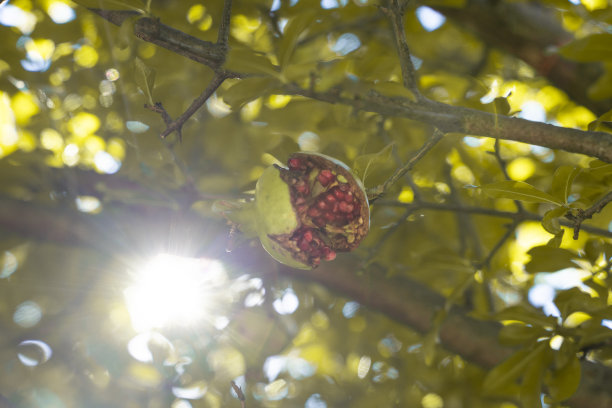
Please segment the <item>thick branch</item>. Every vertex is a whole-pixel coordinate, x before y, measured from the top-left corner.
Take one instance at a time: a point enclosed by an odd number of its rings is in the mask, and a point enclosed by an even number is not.
[[[225,46],[213,43],[199,39],[161,23],[158,19],[147,17],[139,17],[134,24],[134,35],[143,40],[152,43],[216,70],[221,68],[225,60]],[[88,9],[112,23],[119,26],[127,19],[136,17],[141,15],[133,11],[123,11],[96,9]]]
[[[417,103],[401,98],[391,98],[372,92],[365,96],[360,95],[353,98],[340,96],[335,91],[315,92],[292,85],[286,87],[287,92],[330,103],[339,103],[351,106],[359,110],[378,113],[387,116],[398,116],[427,123],[447,133],[457,133],[478,136],[493,137],[508,140],[512,140],[595,157],[607,162],[612,162],[612,135],[604,132],[592,132],[560,127],[548,124],[494,114],[469,108],[460,107],[423,99]]]
[[[152,244],[150,236],[163,236],[162,229],[176,229],[177,217],[189,225],[201,225],[201,219],[189,214],[177,213],[169,209],[141,206],[137,208],[119,207],[94,215],[84,215],[62,208],[51,208],[47,206],[6,198],[0,199],[0,233],[5,234],[17,234],[28,238],[49,241],[56,244],[83,245],[118,255],[123,251],[132,251],[135,246],[146,243],[150,252]],[[355,300],[362,304],[422,333],[431,330],[435,313],[444,307],[446,299],[426,286],[410,278],[392,279],[382,276],[358,277],[354,272],[360,268],[355,257],[347,257],[311,271],[280,267],[283,275],[310,282],[316,282],[339,294]],[[445,348],[486,369],[491,369],[514,351],[501,345],[497,340],[500,324],[477,320],[468,316],[465,309],[454,307],[440,328],[440,341]],[[612,381],[612,371],[604,366],[583,362],[583,382],[578,392],[570,401],[573,407],[612,407],[612,392],[607,385]],[[215,255],[230,266],[249,273],[260,273],[275,277],[279,271],[269,256],[262,250],[245,247],[228,255],[221,247]],[[208,223],[198,234],[209,234],[214,223]],[[192,227],[190,239],[197,240],[196,232]],[[161,232],[152,233],[153,226]],[[131,240],[129,246],[125,242],[126,238]]]
[[[602,132],[588,132],[493,114],[468,108],[458,107],[423,99],[417,103],[401,98],[389,98],[376,93],[352,98],[341,96],[336,91],[316,92],[289,84],[285,88],[286,93],[300,95],[325,102],[346,104],[360,110],[378,113],[387,116],[399,116],[427,123],[446,133],[458,133],[512,140],[592,156],[607,162],[612,162],[612,135]],[[167,26],[152,18],[143,17],[136,21],[134,30],[136,35],[146,41],[154,43],[215,69],[219,70],[225,59],[224,48],[216,44],[200,40]],[[117,25],[129,17],[134,16],[135,12],[125,12],[98,10],[91,10]],[[241,77],[245,74],[227,72],[228,77]]]

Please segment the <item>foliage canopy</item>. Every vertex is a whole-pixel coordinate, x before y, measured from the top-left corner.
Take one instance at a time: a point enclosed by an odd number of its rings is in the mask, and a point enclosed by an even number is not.
[[[1,407],[277,407],[540,407],[545,406],[612,407],[612,308],[612,134],[612,7],[604,0],[522,2],[506,0],[373,1],[369,0],[218,0],[202,1],[78,0],[12,0],[0,6],[0,181]],[[272,261],[251,237],[238,234],[217,209],[224,203],[250,199],[256,181],[265,168],[299,150],[320,152],[348,163],[363,180],[372,203],[370,233],[358,249],[312,271],[292,269]]]

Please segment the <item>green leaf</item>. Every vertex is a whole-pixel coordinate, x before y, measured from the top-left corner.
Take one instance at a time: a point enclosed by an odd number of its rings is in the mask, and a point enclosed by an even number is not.
[[[404,97],[409,99],[412,101],[416,101],[416,97],[413,92],[409,90],[400,83],[391,81],[379,81],[371,84],[371,89],[372,89],[386,96],[393,97]]]
[[[606,163],[599,160],[594,160],[589,163],[589,168],[585,170],[588,174],[598,180],[602,180],[608,177],[612,176],[612,164]]]
[[[352,168],[353,172],[365,183],[367,177],[369,173],[378,166],[382,166],[388,164],[391,157],[392,152],[395,145],[393,143],[386,146],[378,152],[359,156],[355,158]]]
[[[145,95],[146,100],[149,105],[154,105],[153,96],[153,90],[155,81],[155,77],[156,73],[155,69],[151,68],[143,62],[140,58],[136,57],[134,63],[136,74],[135,78],[137,85],[142,91]]]
[[[542,378],[549,360],[550,360],[550,349],[545,341],[538,346],[539,351],[532,359],[530,363],[526,368],[524,372],[520,390],[520,399],[522,403],[522,408],[542,408],[541,399]]]
[[[503,362],[490,371],[484,380],[482,387],[484,395],[495,395],[503,391],[503,389],[513,384],[525,371],[529,364],[547,347],[547,343],[540,343],[535,349],[528,351],[523,349],[518,351]]]
[[[562,229],[557,233],[556,233],[554,237],[549,240],[546,245],[546,246],[555,248],[559,248],[562,242],[562,241],[565,231],[566,230]]]
[[[300,13],[290,20],[285,27],[282,38],[281,38],[278,50],[278,58],[280,67],[284,70],[287,66],[293,54],[299,37],[314,21],[316,14],[314,11],[309,11]]]
[[[527,253],[531,256],[531,260],[525,265],[525,269],[528,273],[545,272],[552,272],[571,267],[576,267],[576,264],[572,261],[578,257],[578,256],[569,250],[547,246],[538,246],[530,249]]]
[[[223,101],[231,106],[234,110],[255,99],[256,99],[264,94],[266,90],[270,89],[276,82],[273,78],[265,77],[264,78],[258,77],[245,78],[247,79],[240,80],[233,85],[222,94]]]
[[[540,190],[539,190],[527,183],[520,181],[505,180],[500,182],[492,183],[481,187],[484,192],[491,197],[496,198],[505,198],[529,202],[543,203],[559,205],[563,205],[564,203],[551,195]]]
[[[430,367],[433,365],[436,354],[438,339],[438,330],[432,330],[426,334],[423,340],[423,353],[426,365]]]
[[[265,55],[255,52],[247,47],[239,46],[232,46],[228,54],[224,68],[231,71],[252,74],[257,74],[271,76],[276,78],[280,78],[280,75],[276,66],[275,67]]]
[[[558,402],[568,399],[576,392],[580,383],[581,375],[581,365],[578,358],[576,355],[563,367],[557,370],[551,370],[547,376],[546,381],[548,388],[548,392],[553,399]]]
[[[560,48],[560,53],[567,58],[577,61],[584,62],[598,62],[608,60],[612,60],[612,34],[606,33],[601,33],[595,34],[576,40]]]
[[[147,11],[141,8],[144,4],[138,0],[76,0],[74,2],[84,7],[89,8],[101,9],[120,10],[127,10],[136,11],[143,14]]]
[[[581,169],[570,166],[565,165],[558,168],[555,172],[553,177],[551,194],[556,198],[566,203],[568,198],[570,194],[572,184],[577,175],[581,172]]]
[[[557,294],[554,300],[555,305],[557,306],[563,319],[566,319],[568,316],[577,311],[592,314],[599,311],[605,307],[604,301],[599,298],[594,298],[589,295],[578,288],[573,288],[562,291]]]
[[[554,327],[556,323],[556,319],[551,316],[545,316],[538,310],[520,305],[512,306],[500,311],[494,315],[495,319],[499,321],[506,320],[514,320],[523,322],[538,327]]]
[[[514,323],[505,325],[500,329],[499,340],[502,345],[515,346],[525,344],[538,338],[544,331],[540,329],[541,328],[519,323]]]
[[[559,221],[559,217],[562,217],[568,210],[564,207],[558,207],[553,209],[546,212],[542,220],[542,225],[544,229],[548,232],[552,234],[558,234],[562,231],[560,225]]]
[[[605,342],[608,342],[612,337],[612,331],[610,328],[599,325],[583,327],[578,329],[578,333],[580,334],[580,340],[577,346],[580,350],[594,345],[600,345]]]

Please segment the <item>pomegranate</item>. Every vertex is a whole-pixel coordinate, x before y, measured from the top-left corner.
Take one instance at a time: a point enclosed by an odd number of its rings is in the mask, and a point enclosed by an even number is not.
[[[267,168],[257,182],[255,200],[257,219],[257,232],[263,246],[271,256],[280,262],[296,268],[311,269],[319,265],[321,260],[332,261],[338,252],[347,252],[355,249],[369,231],[369,205],[362,182],[351,173],[349,168],[343,163],[325,155],[313,153],[294,153],[288,160],[287,167],[273,166]]]

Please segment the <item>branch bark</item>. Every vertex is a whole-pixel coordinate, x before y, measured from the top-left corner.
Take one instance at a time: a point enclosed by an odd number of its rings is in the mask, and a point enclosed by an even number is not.
[[[0,232],[60,244],[87,246],[106,253],[111,252],[116,256],[143,243],[151,250],[152,225],[160,229],[176,229],[177,217],[190,226],[201,225],[203,220],[195,215],[162,208],[153,209],[145,206],[131,207],[123,206],[105,210],[98,215],[86,215],[64,208],[58,208],[2,197],[0,201]],[[356,275],[355,271],[360,269],[361,265],[355,257],[343,257],[312,271],[287,268],[275,263],[263,250],[245,246],[230,254],[225,253],[224,247],[218,246],[210,256],[214,256],[227,263],[229,268],[274,278],[280,274],[308,282],[317,283],[340,295],[353,299],[361,304],[419,332],[426,333],[431,330],[436,312],[444,308],[446,301],[444,297],[412,278],[404,277],[394,279],[370,274],[367,279]],[[450,311],[439,332],[441,345],[448,350],[459,355],[463,358],[486,369],[492,368],[513,353],[513,349],[500,345],[498,341],[499,324],[470,317],[465,309],[457,306]],[[569,402],[572,407],[612,407],[612,391],[608,386],[612,380],[612,369],[585,361],[582,368],[582,385]],[[211,221],[198,232],[201,236],[208,236],[215,223]],[[123,242],[129,238],[130,244]],[[225,227],[219,223],[218,228]]]
[[[427,123],[446,133],[456,133],[512,140],[592,156],[607,162],[612,162],[612,135],[604,132],[593,132],[561,127],[499,115],[424,99],[414,102],[404,98],[390,98],[371,91],[368,95],[356,95],[352,98],[339,95],[337,91],[317,92],[301,88],[293,84],[286,84],[285,91],[289,94],[299,95],[329,103],[341,103],[364,111],[373,112],[388,116],[399,116]],[[219,73],[225,60],[225,50],[223,46],[198,39],[163,24],[152,18],[144,17],[137,20],[134,26],[134,34],[144,40],[158,45],[212,68]],[[111,22],[120,25],[126,18],[133,17],[136,13],[128,11],[111,11],[95,9],[91,10]],[[224,71],[227,77],[238,78],[248,76],[244,73]]]

